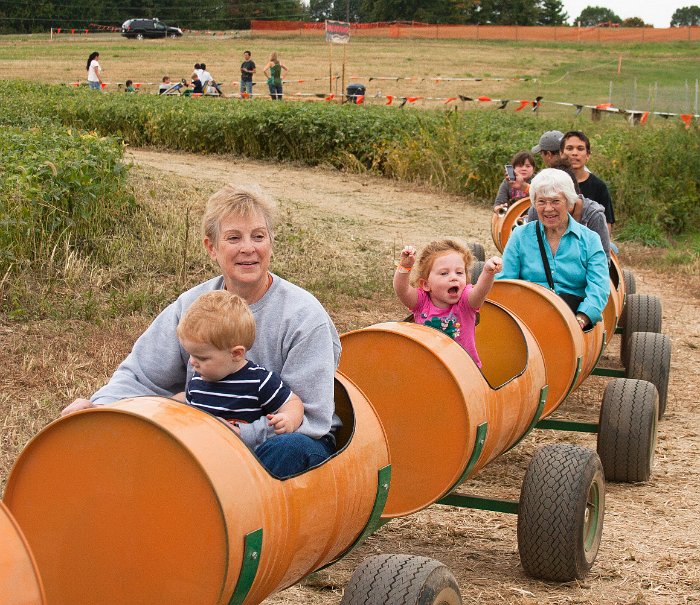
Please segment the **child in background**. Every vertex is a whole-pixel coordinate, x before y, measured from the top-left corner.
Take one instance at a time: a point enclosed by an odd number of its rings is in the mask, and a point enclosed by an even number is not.
[[[125,85],[125,93],[138,93],[137,89],[133,86],[133,81],[129,79],[130,80],[126,80]]]
[[[163,76],[161,84],[159,85],[159,89],[158,93],[159,95],[164,93],[169,89],[170,89],[172,85],[171,82],[170,77],[166,75],[167,76]]]
[[[476,284],[472,286],[467,279],[473,259],[471,252],[457,240],[445,239],[429,243],[418,256],[417,273],[413,280],[408,279],[416,259],[416,249],[412,246],[407,246],[403,249],[393,280],[394,289],[400,301],[413,312],[414,321],[440,330],[458,342],[470,355],[478,367],[482,365],[477,352],[475,342],[476,314],[493,285],[495,274],[502,270],[502,260],[497,256],[487,260]]]
[[[517,153],[512,157],[511,161],[515,174],[515,180],[511,181],[506,173],[506,177],[499,188],[494,204],[494,210],[496,211],[500,208],[508,208],[511,203],[516,200],[527,197],[529,189],[529,184],[535,172],[535,160],[533,154],[527,151],[522,151]]]
[[[194,407],[226,420],[250,447],[257,433],[268,433],[267,439],[274,438],[274,434],[290,433],[296,431],[302,423],[304,410],[301,400],[285,385],[277,374],[247,360],[245,356],[255,340],[255,320],[245,300],[222,289],[202,295],[190,306],[177,327],[177,335],[183,348],[189,353],[194,374],[188,381],[185,393],[175,397]]]

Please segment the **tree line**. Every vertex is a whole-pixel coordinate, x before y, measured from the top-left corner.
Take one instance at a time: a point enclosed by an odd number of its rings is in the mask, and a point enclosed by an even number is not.
[[[439,24],[512,25],[567,25],[569,20],[561,0],[309,0],[308,4],[297,0],[17,0],[0,0],[0,33],[23,33],[45,31],[52,27],[85,28],[93,24],[118,26],[129,18],[158,18],[170,25],[191,29],[248,29],[252,20],[289,20],[322,21],[326,19],[355,22],[373,22],[414,21]],[[574,25],[589,26],[606,25],[632,27],[646,27],[642,19],[635,17],[623,20],[610,9],[588,5],[574,21]],[[700,6],[688,6],[675,10],[670,26],[700,25]]]

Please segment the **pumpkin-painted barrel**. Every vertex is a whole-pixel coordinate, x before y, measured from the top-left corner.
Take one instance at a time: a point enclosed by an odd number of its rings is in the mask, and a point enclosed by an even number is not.
[[[70,415],[51,423],[24,448],[8,480],[5,499],[31,545],[44,581],[48,603],[52,605],[148,603],[227,605],[235,591],[239,602],[258,603],[342,554],[357,540],[371,518],[378,491],[378,472],[390,464],[382,425],[361,392],[340,374],[336,382],[336,404],[346,426],[338,437],[339,451],[329,460],[303,474],[283,480],[272,477],[227,423],[170,399],[151,397],[136,398]]]
[[[495,212],[492,217],[491,230],[492,239],[497,249],[501,252],[504,250],[512,230],[523,223],[531,204],[530,198],[523,198],[514,202],[506,209],[501,208]]]
[[[40,575],[35,561],[29,546],[20,528],[5,505],[0,501],[0,605],[45,605],[46,601]]]
[[[547,374],[548,394],[542,417],[546,417],[554,411],[572,390],[581,384],[594,368],[602,352],[604,329],[602,322],[585,332],[581,330],[574,315],[563,300],[550,290],[537,284],[520,280],[498,280],[494,285],[487,299],[498,302],[523,321],[535,337],[541,349]]]
[[[376,409],[386,431],[392,465],[392,482],[383,517],[399,517],[424,508],[448,493],[462,481],[513,445],[528,429],[534,418],[545,382],[544,367],[536,340],[522,323],[496,304],[486,304],[482,310],[482,318],[477,331],[477,345],[483,364],[481,372],[463,348],[448,336],[433,328],[405,322],[384,323],[344,334],[341,338],[343,350],[339,369],[358,386]],[[487,423],[486,438],[476,463],[468,470],[468,464],[473,455],[479,426]]]

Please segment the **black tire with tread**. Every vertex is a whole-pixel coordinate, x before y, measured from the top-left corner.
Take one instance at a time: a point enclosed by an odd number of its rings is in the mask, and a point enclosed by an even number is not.
[[[637,379],[647,381],[654,385],[658,393],[658,419],[662,418],[665,413],[667,401],[671,354],[671,345],[669,337],[664,334],[645,332],[635,332],[631,337],[628,346],[625,374],[627,378]]]
[[[624,324],[624,330],[622,336],[620,352],[622,365],[627,366],[628,360],[628,356],[629,342],[632,335],[637,332],[650,332],[661,333],[662,315],[661,302],[659,298],[653,295],[633,294],[626,297],[625,306],[623,310],[622,326]]]
[[[622,275],[625,288],[625,294],[627,295],[636,294],[636,279],[632,271],[623,267],[622,271]]]
[[[479,277],[483,271],[485,263],[484,261],[474,261],[471,267],[470,273],[470,283],[474,285],[477,283]]]
[[[604,470],[606,480],[631,483],[647,481],[651,477],[657,433],[658,397],[655,386],[647,381],[619,378],[611,381],[607,384],[601,404],[597,448]]]
[[[602,536],[605,498],[605,485],[602,465],[598,456],[593,450],[568,444],[556,444],[540,448],[529,464],[521,491],[518,516],[518,547],[523,568],[528,575],[541,579],[564,582],[584,578],[595,561]]]
[[[474,257],[475,261],[485,261],[485,250],[482,244],[477,242],[469,242],[467,245],[471,252]]]
[[[419,556],[387,554],[374,556],[367,559],[355,570],[343,594],[341,605],[461,605],[462,601],[458,585],[453,575],[445,565],[434,559]]]

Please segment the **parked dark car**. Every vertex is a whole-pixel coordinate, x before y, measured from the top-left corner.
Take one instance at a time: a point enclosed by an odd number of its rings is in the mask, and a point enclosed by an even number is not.
[[[145,38],[162,38],[166,37],[175,38],[182,36],[183,32],[180,28],[168,26],[157,19],[130,19],[123,23],[121,31],[122,35],[128,38],[144,39]]]

